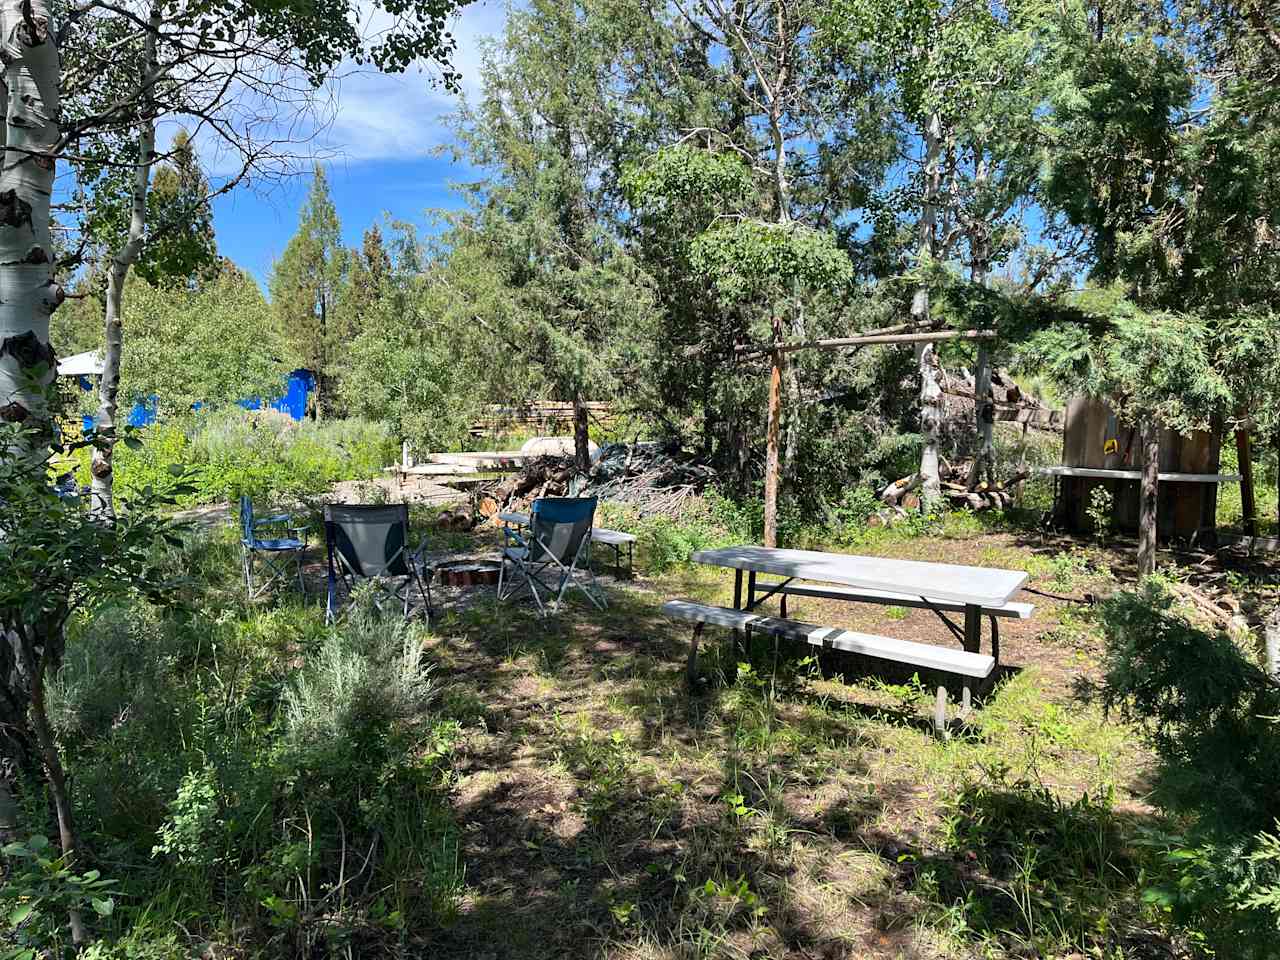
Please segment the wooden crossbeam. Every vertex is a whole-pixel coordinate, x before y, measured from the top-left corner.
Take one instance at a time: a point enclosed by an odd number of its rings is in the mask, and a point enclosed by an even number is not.
[[[949,330],[935,332],[913,333],[876,334],[853,337],[817,340],[763,348],[740,344],[735,350],[741,359],[746,360],[768,357],[776,352],[783,354],[809,349],[825,350],[860,347],[865,345],[934,342],[959,339],[968,340],[991,340],[996,338],[996,332],[988,330]]]

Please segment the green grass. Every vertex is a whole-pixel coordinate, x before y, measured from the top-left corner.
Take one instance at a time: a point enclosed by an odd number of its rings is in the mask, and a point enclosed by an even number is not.
[[[1179,942],[1168,918],[1142,903],[1139,828],[1155,819],[1142,800],[1145,755],[1133,730],[1103,716],[1076,682],[1096,671],[1097,629],[1081,607],[1042,601],[1035,622],[1005,641],[1012,670],[946,741],[931,734],[932,679],[865,672],[861,665],[758,644],[743,663],[722,638],[709,635],[696,692],[683,683],[688,631],[662,618],[659,604],[673,595],[729,603],[731,578],[679,562],[679,552],[730,534],[707,516],[686,527],[651,525],[635,584],[613,587],[605,613],[576,605],[542,622],[528,608],[483,601],[403,637],[372,627],[340,626],[341,646],[323,628],[321,607],[284,594],[260,605],[241,600],[232,533],[219,531],[172,552],[170,563],[191,575],[175,596],[181,607],[77,624],[57,697],[85,834],[125,893],[102,933],[121,940],[118,956],[176,957],[214,943],[219,954],[251,956],[792,957],[1129,957],[1142,938]],[[1105,589],[1112,555],[1101,549],[1052,549],[968,520],[948,519],[921,538],[885,532],[867,552],[950,559],[1026,569],[1035,583],[1070,592]],[[950,643],[924,611],[805,606],[805,618],[880,617],[880,627]],[[429,692],[390,669],[409,648],[421,654]],[[486,549],[492,531],[457,536],[457,546]],[[104,671],[101,650],[128,654]],[[291,719],[301,701],[310,727]]]

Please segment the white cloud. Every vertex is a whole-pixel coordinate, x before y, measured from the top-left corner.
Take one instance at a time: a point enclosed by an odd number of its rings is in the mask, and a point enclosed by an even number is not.
[[[350,74],[331,86],[336,108],[331,125],[318,136],[323,149],[349,162],[412,158],[426,154],[452,137],[444,121],[459,105],[459,95],[446,91],[441,85],[432,83],[430,75],[411,68],[403,74],[382,74],[370,71]],[[476,98],[482,87],[480,41],[499,34],[505,22],[505,7],[502,0],[480,0],[464,8],[450,28],[457,45],[451,64],[461,75],[461,96]]]
[[[219,112],[241,142],[258,146],[269,145],[269,170],[305,169],[312,159],[348,164],[420,158],[453,139],[445,119],[458,108],[461,97],[475,98],[482,88],[480,45],[483,39],[499,35],[505,24],[506,0],[475,0],[456,15],[449,29],[457,45],[450,63],[461,76],[461,94],[448,92],[423,69],[412,66],[403,74],[386,74],[345,64],[324,88],[310,93],[296,76],[281,88],[293,100],[271,97],[241,81]],[[237,175],[244,159],[240,148],[230,148],[209,128],[199,128],[195,142],[207,170],[216,178]],[[157,138],[163,149],[179,126],[192,127],[191,119],[175,118],[160,123]],[[366,33],[378,32],[386,15],[378,11],[378,16],[366,15]]]

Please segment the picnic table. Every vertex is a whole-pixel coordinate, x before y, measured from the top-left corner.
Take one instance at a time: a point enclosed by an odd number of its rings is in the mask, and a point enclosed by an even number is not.
[[[1027,577],[1025,572],[951,564],[744,545],[695,552],[691,559],[696,563],[733,569],[735,576],[733,608],[716,607],[684,600],[669,601],[663,608],[669,616],[695,623],[688,673],[693,679],[701,628],[708,623],[738,632],[753,631],[953,674],[962,678],[964,711],[970,707],[970,682],[992,676],[999,659],[998,618],[1028,618],[1032,605],[1011,601]],[[787,617],[786,598],[795,596],[818,597],[852,602],[924,608],[933,611],[962,645],[961,650],[796,621]],[[946,690],[938,686],[934,725],[941,734],[945,728]],[[764,602],[776,596],[781,600],[781,618],[766,617],[753,612]],[[982,620],[985,615],[991,622],[991,654],[981,654]],[[953,623],[946,613],[963,613],[963,627]],[[762,582],[761,575],[777,578]]]
[[[592,543],[600,543],[613,549],[615,573],[620,579],[622,570],[621,566],[622,548],[626,548],[628,561],[627,572],[632,575],[634,568],[634,545],[637,539],[635,535],[610,529],[593,527],[590,536]],[[497,514],[498,520],[515,526],[527,527],[531,521],[528,513],[516,511],[505,511]]]
[[[1026,572],[971,566],[746,545],[694,552],[691,559],[696,563],[729,568],[735,571],[734,609],[752,610],[775,595],[810,596],[887,605],[923,607],[934,611],[950,626],[967,651],[979,652],[981,641],[981,621],[984,614],[993,620],[1000,616],[1029,617],[1031,606],[1011,604],[1011,598],[1027,578]],[[816,590],[792,585],[798,580],[834,585],[848,589]],[[964,612],[964,626],[961,632],[945,616],[945,612]],[[758,578],[761,573],[783,578],[777,582],[761,583]],[[746,581],[745,605],[743,594],[744,574]]]

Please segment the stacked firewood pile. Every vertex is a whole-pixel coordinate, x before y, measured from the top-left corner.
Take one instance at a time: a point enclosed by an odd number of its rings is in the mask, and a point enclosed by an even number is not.
[[[1002,481],[981,481],[971,491],[967,485],[972,466],[971,460],[953,464],[944,461],[940,464],[941,492],[953,507],[967,507],[976,511],[1007,508],[1013,505],[1013,491],[1017,484],[1027,479],[1030,473],[1023,468]],[[887,506],[878,519],[883,523],[890,523],[896,516],[905,516],[909,511],[918,510],[921,504],[923,478],[918,472],[887,485],[879,494],[879,499]]]
[[[532,500],[548,496],[593,496],[634,506],[642,517],[658,515],[677,516],[689,499],[702,493],[716,475],[713,469],[676,450],[654,443],[630,444],[612,444],[603,448],[594,460],[589,475],[576,474],[572,458],[542,457],[527,462],[520,472],[477,490],[474,499],[474,513],[486,520],[503,511],[526,512]]]

